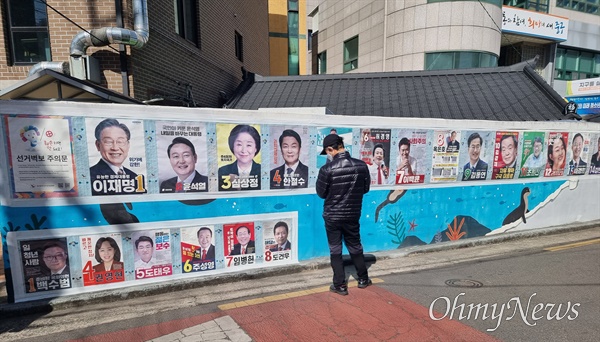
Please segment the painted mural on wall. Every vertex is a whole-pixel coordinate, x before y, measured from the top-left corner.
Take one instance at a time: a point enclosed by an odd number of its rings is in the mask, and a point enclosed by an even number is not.
[[[56,191],[23,189],[17,185],[21,176],[9,156],[22,152],[9,143],[17,139],[15,133],[3,141],[12,197],[2,209],[0,218],[5,266],[10,271],[15,288],[27,283],[19,300],[28,300],[46,292],[90,291],[140,282],[153,282],[290,263],[329,255],[321,216],[322,202],[313,192],[315,172],[327,161],[317,153],[323,137],[335,130],[344,136],[347,146],[371,164],[376,186],[365,196],[361,224],[364,249],[368,251],[379,251],[477,237],[505,231],[536,228],[572,222],[600,219],[592,206],[597,204],[600,140],[599,132],[518,131],[342,127],[256,124],[183,121],[48,117],[3,115],[3,133],[28,127],[51,127],[43,120],[58,120],[52,127],[70,126],[71,134],[61,139],[61,151],[73,153],[64,169],[74,170],[64,178],[74,183],[66,192],[89,201],[66,203],[16,205],[18,201],[55,196]],[[63,254],[69,273],[60,277],[45,274],[43,248],[49,238],[34,236],[48,231],[61,233],[53,238],[67,247],[64,252],[49,256],[49,262]],[[561,218],[543,213],[558,205],[565,214]],[[107,165],[103,173],[90,170],[102,162]],[[232,190],[261,190],[237,196]],[[593,200],[563,202],[572,196]],[[538,151],[539,163],[534,165],[528,162]],[[31,161],[19,170],[41,166]],[[549,170],[549,160],[558,160]],[[444,186],[427,186],[442,182]]]

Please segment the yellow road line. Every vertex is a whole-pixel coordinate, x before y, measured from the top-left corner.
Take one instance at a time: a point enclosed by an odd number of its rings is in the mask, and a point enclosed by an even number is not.
[[[276,301],[309,295],[319,293],[325,292],[329,291],[329,286],[323,286],[315,288],[287,293],[276,295],[272,295],[264,297],[229,303],[224,304],[217,306],[221,310],[226,310],[264,303]],[[378,278],[370,278],[374,284],[383,282],[383,280]],[[358,286],[356,281],[353,281],[348,283],[349,288]]]
[[[546,248],[543,250],[550,251],[558,251],[573,248],[589,245],[593,244],[600,243],[600,238],[596,239],[594,239],[580,242],[563,245]]]

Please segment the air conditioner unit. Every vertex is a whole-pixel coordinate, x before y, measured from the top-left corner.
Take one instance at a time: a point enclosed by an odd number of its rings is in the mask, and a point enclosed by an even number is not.
[[[88,80],[94,83],[99,84],[101,83],[101,75],[99,61],[93,57],[85,55],[86,56],[75,57],[71,56],[70,67],[70,73],[73,77],[84,80]]]

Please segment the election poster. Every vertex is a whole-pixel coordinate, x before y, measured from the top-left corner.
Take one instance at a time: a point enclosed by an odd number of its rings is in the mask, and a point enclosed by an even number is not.
[[[245,223],[225,224],[223,225],[224,241],[224,250],[226,265],[226,267],[236,267],[250,265],[254,264],[256,254],[254,224],[253,222],[243,222]]]
[[[360,159],[366,162],[369,169],[371,181],[371,185],[381,185],[393,183],[394,176],[390,177],[390,171],[389,167],[390,159],[390,151],[391,129],[364,128],[360,130],[360,136],[361,136],[359,149]]]
[[[190,122],[156,121],[156,129],[159,188],[160,193],[205,192],[209,190],[208,184],[206,128],[204,123]]]
[[[308,186],[309,174],[309,150],[310,142],[309,138],[308,127],[304,126],[295,126],[291,127],[283,126],[271,126],[270,131],[270,142],[273,151],[270,166],[270,174],[269,179],[270,185],[270,189],[280,189],[305,188]]]
[[[217,143],[218,187],[218,191],[261,190],[261,136],[260,125],[232,124],[216,124],[217,136]]]
[[[588,174],[592,175],[596,175],[600,174],[600,134],[597,134],[592,137],[592,142],[591,151],[593,151],[593,153],[590,159],[588,173]]]
[[[122,243],[121,234],[117,233],[111,233],[102,235],[80,236],[80,244],[82,268],[82,273],[84,286],[121,282],[125,280],[125,273],[122,252]]]
[[[462,131],[462,140],[464,148],[460,154],[460,160],[459,165],[463,165],[461,177],[462,181],[486,180],[488,176],[488,167],[494,146],[495,132],[487,131]]]
[[[499,179],[513,179],[516,171],[518,150],[519,133],[514,131],[497,131],[494,146],[494,159],[493,164],[492,179],[496,180]]]
[[[142,120],[87,118],[86,123],[90,179],[92,196],[114,195],[142,194],[147,192],[147,186],[146,182],[147,176],[144,128]]]
[[[26,293],[32,293],[40,291],[46,291],[67,289],[72,287],[66,238],[56,238],[54,239],[47,239],[19,241],[20,254],[23,268],[23,273]]]
[[[6,116],[6,121],[8,150],[14,190],[13,197],[17,198],[38,197],[64,197],[77,196],[77,188],[70,130],[70,119],[60,117],[34,117]]]
[[[190,227],[182,228],[180,229],[181,239],[181,256],[183,273],[187,273],[212,270],[216,269],[215,260],[215,249],[214,226],[210,225],[208,226]]]
[[[588,160],[590,149],[591,139],[589,134],[581,132],[570,133],[571,147],[569,150],[568,175],[584,175],[588,166],[587,160]]]
[[[426,159],[427,151],[427,130],[400,130],[398,138],[399,143],[398,146],[399,151],[395,162],[396,184],[418,184],[424,182],[425,174],[430,161]]]
[[[352,143],[353,139],[352,132],[353,132],[351,128],[337,127],[321,127],[317,129],[317,137],[315,147],[315,153],[317,157],[316,167],[319,169],[328,162],[327,155],[322,155],[320,154],[323,149],[323,141],[326,136],[330,134],[336,134],[341,137],[342,137],[346,151],[353,157],[358,158],[358,156],[354,156],[353,153]]]
[[[135,279],[144,279],[170,275],[172,274],[172,263],[171,252],[170,233],[168,229],[159,229],[161,230],[141,231],[131,233],[131,242],[133,243],[134,255]]]
[[[264,229],[263,234],[265,248],[264,257],[265,262],[270,263],[275,263],[284,261],[288,261],[292,259],[292,242],[293,238],[290,233],[293,231],[290,220],[274,220],[263,222]]]
[[[523,140],[521,158],[521,166],[519,178],[531,178],[538,177],[543,171],[547,162],[547,154],[545,148],[545,132],[523,132]]]
[[[439,182],[456,181],[458,174],[458,162],[460,150],[460,144],[461,132],[454,130],[438,130],[434,132],[434,141],[432,149],[432,161],[431,182]]]
[[[566,163],[566,157],[568,145],[568,132],[550,132],[548,138],[548,148],[547,146],[548,155],[547,162],[544,173],[544,177],[551,177],[564,176],[564,174]]]

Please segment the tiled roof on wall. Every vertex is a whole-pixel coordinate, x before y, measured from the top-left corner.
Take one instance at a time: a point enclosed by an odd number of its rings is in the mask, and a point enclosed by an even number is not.
[[[494,120],[505,121],[549,121],[567,119],[563,113],[566,102],[532,69],[535,59],[507,67],[430,71],[364,73],[271,77],[248,75],[224,107],[238,109],[250,109],[288,107],[325,107],[335,115],[401,117]]]

